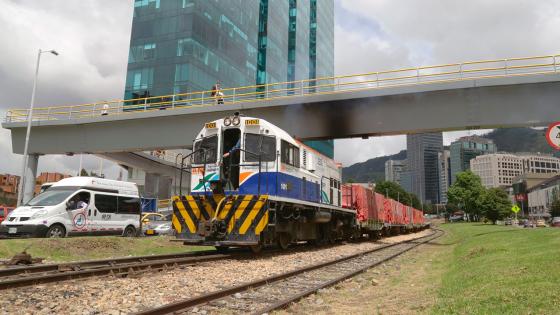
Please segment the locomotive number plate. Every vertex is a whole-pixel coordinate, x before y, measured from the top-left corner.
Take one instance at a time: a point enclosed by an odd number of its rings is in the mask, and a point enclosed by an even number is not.
[[[206,123],[205,126],[206,129],[215,129],[217,126],[215,122],[211,122],[213,123]]]
[[[245,121],[245,125],[259,125],[260,123],[259,119],[249,119]]]

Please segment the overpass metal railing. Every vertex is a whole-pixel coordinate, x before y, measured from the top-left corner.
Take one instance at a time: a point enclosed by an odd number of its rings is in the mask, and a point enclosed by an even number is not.
[[[517,58],[488,60],[409,68],[330,77],[230,88],[220,90],[224,95],[218,98],[212,95],[212,90],[170,95],[149,97],[127,100],[105,101],[96,103],[35,108],[33,114],[33,121],[66,120],[119,115],[160,110],[171,110],[180,108],[214,106],[222,102],[226,105],[243,103],[260,102],[295,97],[341,93],[351,91],[378,89],[400,86],[420,85],[476,79],[521,76],[555,73],[560,71],[560,55],[546,55],[540,56]],[[8,111],[5,118],[5,122],[21,122],[27,120],[29,109],[13,109]]]

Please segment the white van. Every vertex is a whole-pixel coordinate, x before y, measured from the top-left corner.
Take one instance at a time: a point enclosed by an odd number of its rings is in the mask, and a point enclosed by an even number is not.
[[[141,204],[137,186],[134,183],[89,177],[74,177],[61,180],[29,201],[26,205],[17,208],[11,212],[7,219],[0,224],[0,236],[9,237],[58,237],[88,235],[112,235],[135,236],[140,227]]]
[[[40,189],[39,194],[42,193],[52,186],[55,183],[53,182],[49,182],[42,184]]]

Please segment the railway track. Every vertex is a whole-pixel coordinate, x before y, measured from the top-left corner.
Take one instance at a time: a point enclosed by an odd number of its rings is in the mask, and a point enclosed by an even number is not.
[[[143,311],[136,315],[184,314],[191,313],[205,313],[209,314],[218,312],[223,313],[265,314],[284,307],[322,289],[333,285],[392,259],[410,250],[437,238],[444,234],[441,230],[435,230],[432,234],[412,240],[382,246],[374,249],[314,265],[240,285],[188,299],[183,300],[152,309]]]
[[[0,269],[0,290],[68,280],[80,278],[113,275],[122,277],[143,272],[156,271],[208,261],[214,261],[223,259],[249,257],[251,254],[245,251],[232,251],[223,255],[212,250],[201,252],[159,255],[128,257],[103,260],[96,260],[68,263],[37,265],[22,267],[11,267]]]

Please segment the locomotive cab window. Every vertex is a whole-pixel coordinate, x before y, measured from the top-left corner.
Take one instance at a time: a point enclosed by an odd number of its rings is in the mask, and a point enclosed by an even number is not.
[[[282,139],[281,148],[281,162],[295,167],[299,167],[300,165],[300,157],[299,148],[283,140]]]
[[[276,157],[276,138],[274,137],[257,134],[245,133],[245,156],[244,160],[247,162],[258,162],[260,157],[262,162],[270,162],[275,161]]]
[[[194,142],[194,151],[192,163],[194,164],[215,163],[217,159],[217,153],[218,139],[217,135],[213,135]]]

